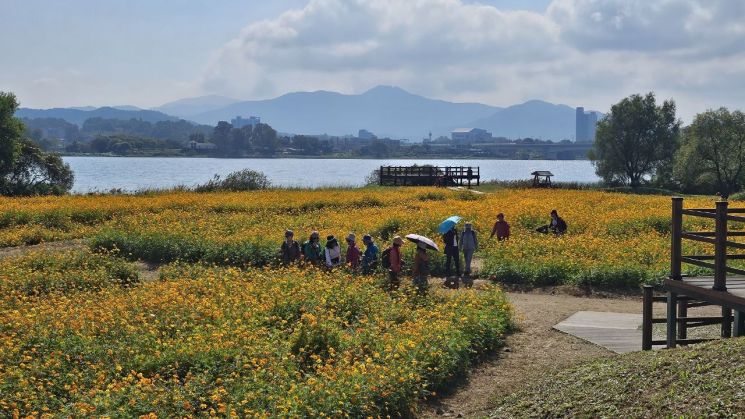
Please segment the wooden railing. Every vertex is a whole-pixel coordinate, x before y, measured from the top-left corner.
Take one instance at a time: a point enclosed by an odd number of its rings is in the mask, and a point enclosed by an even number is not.
[[[439,184],[442,186],[472,186],[472,183],[479,187],[480,183],[480,168],[468,166],[447,166],[443,167],[427,166],[381,166],[378,173],[380,185],[407,186],[433,186]]]

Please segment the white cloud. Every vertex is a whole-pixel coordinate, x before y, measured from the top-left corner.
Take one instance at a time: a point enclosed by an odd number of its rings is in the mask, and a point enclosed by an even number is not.
[[[745,31],[745,2],[721,0],[554,0],[545,13],[500,10],[495,7],[452,0],[312,0],[305,8],[285,12],[276,18],[251,24],[217,52],[200,84],[207,91],[252,98],[269,97],[290,91],[327,89],[345,92],[358,92],[378,84],[393,84],[428,96],[505,105],[535,97],[603,110],[627,94],[656,90],[661,97],[675,97],[686,119],[703,108],[719,106],[743,107],[732,92],[745,88],[745,49],[740,41]]]

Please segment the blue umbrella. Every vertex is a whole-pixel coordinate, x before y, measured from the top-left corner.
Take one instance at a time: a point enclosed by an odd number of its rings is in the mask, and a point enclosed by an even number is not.
[[[448,218],[441,223],[438,228],[438,233],[443,234],[448,231],[452,229],[462,218],[462,217],[455,215]]]

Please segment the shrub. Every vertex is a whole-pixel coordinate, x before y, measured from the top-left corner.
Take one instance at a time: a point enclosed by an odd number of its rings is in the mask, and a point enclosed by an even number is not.
[[[195,191],[200,192],[231,191],[248,191],[266,189],[270,187],[270,182],[264,173],[248,169],[240,170],[229,174],[222,180],[219,175],[215,175],[213,179],[202,185],[195,187]]]

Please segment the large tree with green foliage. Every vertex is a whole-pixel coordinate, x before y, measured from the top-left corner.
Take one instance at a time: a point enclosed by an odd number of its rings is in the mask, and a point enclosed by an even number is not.
[[[692,124],[684,130],[683,142],[676,156],[674,174],[682,189],[689,192],[711,193],[716,192],[726,199],[732,193],[738,191],[745,183],[745,114],[739,110],[731,112],[724,107],[717,110],[709,110],[696,116]]]
[[[69,165],[65,164],[58,155],[45,153],[35,144],[31,140],[24,138],[25,129],[22,121],[14,116],[18,103],[15,96],[11,93],[0,92],[0,195],[16,195],[57,194],[67,192],[72,187],[74,178]]]
[[[637,188],[645,180],[665,172],[672,163],[672,157],[677,147],[680,125],[675,114],[675,103],[671,100],[664,101],[661,106],[657,106],[654,93],[650,92],[646,96],[636,95],[630,96],[613,105],[609,114],[598,123],[594,149],[590,156],[596,169],[596,173],[608,184],[626,184]]]

